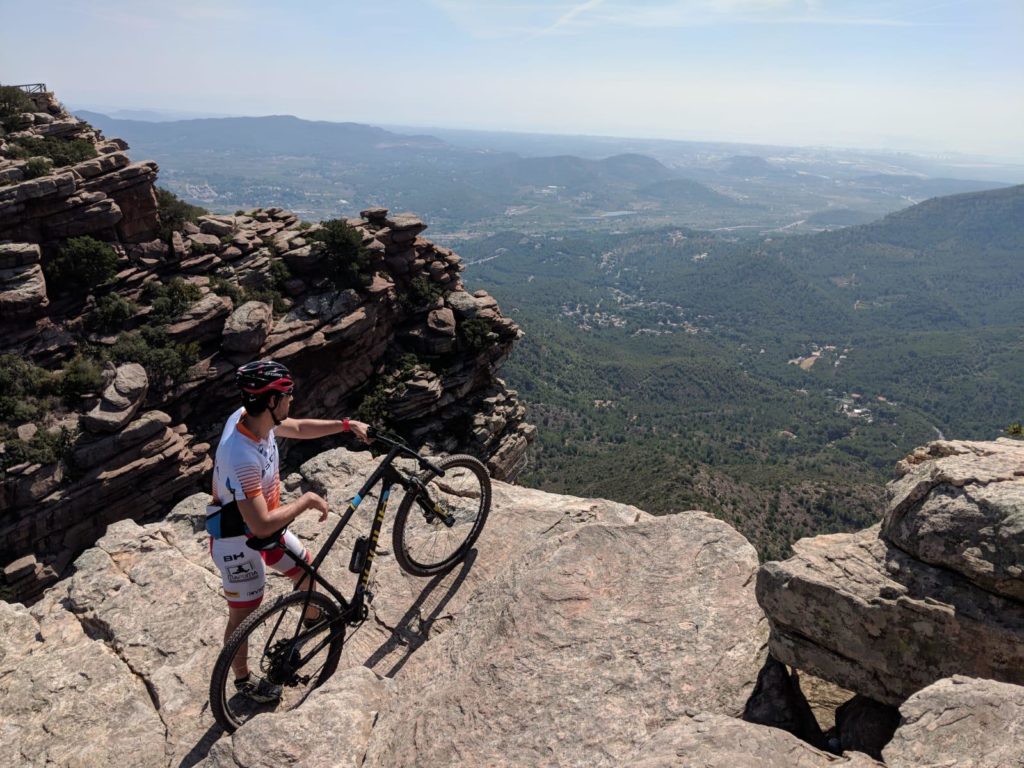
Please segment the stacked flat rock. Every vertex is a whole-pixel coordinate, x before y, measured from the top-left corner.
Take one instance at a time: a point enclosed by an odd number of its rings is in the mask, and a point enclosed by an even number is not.
[[[780,660],[881,702],[898,706],[916,692],[945,677],[965,675],[1024,685],[1024,604],[1021,600],[1021,549],[1024,514],[1024,443],[1002,439],[992,442],[936,442],[910,456],[898,466],[902,477],[889,485],[889,507],[883,523],[858,533],[815,537],[797,542],[791,560],[764,564],[758,575],[757,595],[772,625],[771,652]]]
[[[40,263],[41,257],[39,246],[31,243],[0,243],[0,319],[14,319],[33,318],[45,313],[49,301],[46,291],[45,281]]]
[[[45,101],[46,114],[51,121],[32,119],[25,128],[7,136],[9,140],[53,137],[84,140],[92,144],[99,156],[73,165],[54,169],[39,178],[26,178],[27,161],[7,161],[0,151],[0,239],[44,244],[70,237],[88,234],[105,240],[114,239],[124,243],[140,242],[151,238],[159,223],[157,202],[153,185],[158,169],[153,162],[133,163],[123,151],[127,146],[122,142],[104,142],[89,124],[72,116],[49,94],[39,94],[38,98]]]
[[[81,426],[91,432],[100,433],[116,432],[129,422],[142,403],[148,390],[149,382],[144,368],[135,362],[118,367],[113,380],[103,392],[100,402],[90,411],[82,416],[79,422]]]
[[[304,224],[294,213],[275,206],[230,214],[209,214],[157,238],[156,164],[132,161],[122,140],[107,140],[65,111],[50,95],[39,94],[36,107],[51,119],[27,115],[22,137],[57,135],[92,142],[98,156],[33,179],[24,178],[24,162],[0,160],[0,238],[16,241],[0,244],[0,314],[6,325],[0,349],[51,369],[63,367],[87,342],[99,349],[113,345],[124,335],[158,323],[167,342],[198,353],[199,362],[172,379],[157,361],[145,386],[134,386],[124,369],[100,392],[85,396],[81,414],[67,415],[76,467],[27,465],[11,468],[3,480],[0,515],[0,590],[24,599],[32,598],[63,561],[117,516],[140,519],[198,483],[210,460],[207,443],[215,439],[225,416],[238,406],[233,371],[246,360],[273,357],[297,372],[304,395],[294,406],[296,417],[336,418],[352,415],[366,393],[383,388],[391,423],[434,450],[473,453],[486,460],[495,478],[513,478],[525,465],[526,444],[534,437],[523,408],[495,374],[521,333],[487,294],[466,294],[459,276],[463,264],[457,254],[420,237],[427,225],[417,216],[373,208],[352,223],[364,249],[364,273],[355,287],[340,290],[325,275],[324,248],[315,236],[320,226]],[[110,243],[118,259],[118,275],[88,296],[48,296],[42,267],[67,238],[82,233]],[[153,286],[183,279],[198,297],[172,317],[155,308]],[[22,558],[32,556],[46,576],[28,592]],[[165,413],[171,422],[143,440],[145,415]],[[126,499],[132,472],[144,472],[137,480],[146,498],[132,509]],[[114,324],[93,322],[101,305],[129,314]],[[62,413],[33,426],[54,432]],[[204,425],[200,441],[193,447],[192,424]],[[417,366],[389,367],[414,355]],[[28,426],[11,424],[19,439]]]

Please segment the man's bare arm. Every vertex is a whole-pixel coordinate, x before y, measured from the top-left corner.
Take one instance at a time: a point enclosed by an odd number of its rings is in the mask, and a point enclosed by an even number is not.
[[[294,501],[280,506],[273,510],[269,510],[265,498],[261,495],[237,501],[243,519],[251,532],[258,537],[266,537],[287,525],[309,508],[319,511],[320,522],[326,520],[328,508],[325,500],[315,493],[307,492]]]
[[[345,426],[345,420],[327,420],[286,418],[275,429],[275,436],[293,439],[314,439],[346,431]],[[367,434],[368,425],[360,421],[348,420],[349,430],[364,442],[369,442]]]

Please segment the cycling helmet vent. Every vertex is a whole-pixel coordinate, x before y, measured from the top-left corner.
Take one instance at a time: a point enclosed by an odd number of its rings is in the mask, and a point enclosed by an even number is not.
[[[273,360],[248,362],[236,371],[236,382],[243,395],[247,398],[274,393],[289,394],[294,390],[294,381],[286,366]]]

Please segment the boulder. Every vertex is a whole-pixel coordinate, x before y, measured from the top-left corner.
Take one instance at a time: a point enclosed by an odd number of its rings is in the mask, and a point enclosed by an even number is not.
[[[901,477],[889,487],[890,503],[882,525],[881,536],[907,553],[924,562],[959,573],[982,588],[1024,602],[1024,441],[1001,439],[993,442],[940,441],[912,454],[897,467]]]
[[[201,233],[216,236],[218,239],[230,235],[235,231],[235,226],[234,217],[226,216],[203,216],[199,218],[199,225]]]
[[[32,243],[0,243],[0,269],[9,269],[37,264],[41,261],[41,253],[39,245]]]
[[[67,197],[75,192],[76,184],[74,175],[68,171],[58,174],[44,176],[19,183],[0,190],[0,215],[4,212],[5,207],[10,206],[30,200],[46,197]]]
[[[624,764],[634,768],[677,768],[681,767],[720,768],[809,768],[843,766],[850,768],[882,768],[882,764],[865,755],[854,752],[840,757],[817,749],[782,730],[755,725],[720,714],[704,712],[688,712],[682,717],[658,731]]]
[[[394,698],[394,681],[380,678],[365,667],[356,667],[336,674],[319,689],[313,692],[301,708],[275,717],[263,717],[245,724],[231,736],[216,742],[207,759],[198,764],[199,768],[279,768],[283,765],[305,766],[309,768],[333,768],[340,765],[353,766],[362,765],[368,742],[379,714]]]
[[[249,301],[236,308],[227,319],[223,328],[222,347],[226,352],[255,353],[260,349],[269,335],[273,325],[273,315],[271,306],[257,301]]]
[[[114,171],[127,166],[131,161],[125,152],[113,152],[99,155],[95,158],[81,162],[72,166],[71,170],[83,178],[87,179]]]
[[[35,318],[44,312],[49,303],[43,271],[40,264],[31,264],[27,266],[0,269],[0,318],[8,319]]]
[[[175,322],[167,327],[167,337],[177,340],[185,339],[198,342],[221,336],[226,318],[232,310],[232,303],[230,298],[209,293],[176,318]]]
[[[445,307],[432,310],[428,313],[427,320],[427,325],[434,332],[454,338],[456,330],[454,314],[451,309]]]
[[[885,762],[891,768],[917,768],[921,766],[956,766],[960,768],[1005,768],[1024,764],[1024,687],[986,680],[955,676],[934,683],[908,699],[900,708],[902,722],[893,739],[883,751]]]
[[[75,465],[81,468],[91,468],[108,462],[118,454],[148,441],[156,435],[164,433],[171,422],[170,416],[160,411],[155,410],[146,412],[115,434],[90,437],[86,435],[76,443],[71,457]]]
[[[144,400],[148,390],[149,382],[145,369],[137,363],[128,363],[118,367],[114,379],[104,390],[100,402],[89,412],[80,418],[81,427],[93,433],[111,433],[119,430],[130,421]]]
[[[741,714],[762,664],[766,628],[750,587],[758,562],[753,548],[728,525],[703,513],[691,512],[641,520],[632,525],[586,525],[546,539],[521,554],[480,589],[452,627],[422,649],[398,678],[398,704],[383,713],[372,737],[366,765],[623,765],[659,730],[696,709],[731,717]]]
[[[191,234],[188,238],[192,246],[193,251],[200,253],[219,250],[222,242],[218,236],[211,234],[197,233],[199,234]]]
[[[898,705],[917,691],[942,678],[960,674],[1024,684],[1024,604],[982,589],[957,572],[923,563],[880,537],[878,525],[857,533],[820,536],[799,541],[793,546],[794,556],[787,561],[764,563],[757,575],[757,597],[771,625],[770,651],[778,660],[886,704]]]

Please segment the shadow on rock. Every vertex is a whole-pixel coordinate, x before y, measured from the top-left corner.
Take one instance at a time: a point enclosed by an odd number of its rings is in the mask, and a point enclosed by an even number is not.
[[[391,636],[365,660],[364,665],[385,677],[394,677],[402,668],[417,649],[430,638],[435,621],[440,617],[444,609],[466,580],[477,558],[477,550],[472,548],[458,569],[435,576],[424,588],[414,602],[392,630]],[[376,667],[390,661],[389,669],[383,670]]]

